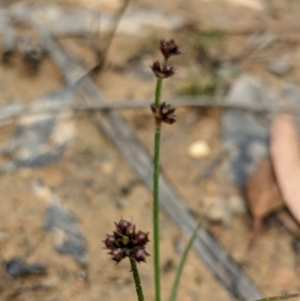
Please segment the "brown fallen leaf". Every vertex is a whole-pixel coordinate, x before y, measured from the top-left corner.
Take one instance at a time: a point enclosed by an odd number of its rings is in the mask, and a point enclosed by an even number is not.
[[[276,180],[272,164],[270,159],[271,158],[267,157],[261,161],[253,173],[249,177],[246,184],[246,189],[245,191],[248,203],[248,207],[253,217],[253,222],[251,238],[248,247],[249,250],[253,245],[258,235],[261,225],[263,219],[280,208],[284,208],[284,203],[278,186]]]
[[[275,118],[272,124],[270,133],[271,143],[271,156],[277,181],[284,201],[289,210],[299,224],[300,222],[300,151],[299,136],[295,124],[295,122],[292,115],[286,112],[280,112]]]

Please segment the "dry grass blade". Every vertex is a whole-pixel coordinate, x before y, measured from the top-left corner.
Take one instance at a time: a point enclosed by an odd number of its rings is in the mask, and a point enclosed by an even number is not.
[[[276,176],[284,201],[287,206],[299,224],[300,222],[300,195],[299,191],[300,179],[300,160],[299,137],[295,124],[293,116],[286,112],[280,112],[275,118],[271,127],[271,155]]]

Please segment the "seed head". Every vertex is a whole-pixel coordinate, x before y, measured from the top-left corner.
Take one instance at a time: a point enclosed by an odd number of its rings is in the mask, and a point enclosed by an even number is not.
[[[141,245],[145,245],[148,241],[149,243],[148,234],[150,233],[141,232],[143,231],[138,231],[136,235],[135,234],[135,239],[137,243],[137,244]]]
[[[105,244],[105,248],[110,250],[109,254],[113,260],[119,263],[123,258],[128,257],[135,259],[137,262],[146,261],[146,256],[149,256],[145,249],[146,244],[149,242],[148,233],[139,230],[136,234],[135,225],[126,220],[122,219],[117,223],[115,221],[116,231],[113,231],[113,235],[107,235],[106,239],[102,242]]]
[[[160,41],[160,46],[159,48],[165,59],[166,60],[168,60],[168,58],[175,55],[179,55],[182,54],[183,50],[177,46],[174,40],[172,39],[169,41],[167,41],[164,39]]]
[[[115,221],[115,223],[117,230],[120,234],[125,234],[128,227],[131,226],[131,223],[123,219],[121,219],[117,224]]]
[[[113,235],[108,235],[107,233],[107,238],[103,241],[105,244],[106,248],[111,249],[115,248],[116,247],[115,243],[115,239]]]
[[[122,249],[116,248],[114,249],[112,249],[111,252],[107,253],[110,254],[112,256],[112,260],[116,261],[117,263],[121,261],[126,256],[124,251]]]
[[[159,61],[155,61],[150,67],[157,78],[161,78],[161,79],[170,77],[170,76],[174,75],[176,71],[175,68],[170,65],[166,63],[161,64]]]
[[[151,109],[155,119],[156,123],[159,124],[162,122],[164,122],[168,124],[172,124],[176,122],[176,116],[174,113],[176,109],[176,108],[171,107],[171,105],[167,104],[164,102],[157,107],[155,103],[151,104]]]
[[[146,251],[144,247],[136,247],[133,252],[133,256],[137,262],[146,262],[146,256],[150,256],[149,255]]]

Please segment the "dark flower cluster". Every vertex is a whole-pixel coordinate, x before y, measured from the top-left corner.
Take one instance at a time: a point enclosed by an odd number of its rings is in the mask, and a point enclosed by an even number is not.
[[[177,46],[174,40],[172,39],[169,41],[167,41],[163,39],[164,40],[161,40],[159,49],[164,56],[166,61],[168,58],[175,55],[179,55],[182,54],[183,50]]]
[[[157,78],[161,80],[170,77],[174,75],[176,71],[175,68],[168,63],[168,59],[172,56],[178,55],[182,54],[183,50],[179,48],[173,39],[167,41],[164,39],[160,41],[159,48],[164,58],[164,62],[155,61],[150,67]],[[172,124],[176,121],[176,117],[174,113],[176,109],[171,107],[172,106],[164,102],[160,104],[160,100],[158,103],[151,104],[151,108],[156,124],[159,125],[163,122],[168,124]]]
[[[135,225],[126,220],[122,219],[117,223],[115,223],[116,231],[113,231],[113,235],[107,235],[107,238],[103,241],[106,248],[110,250],[109,255],[111,255],[112,259],[118,263],[125,257],[129,257],[133,259],[138,262],[146,262],[146,256],[150,256],[145,249],[145,245],[149,242],[148,233],[141,231],[136,232]]]
[[[176,122],[176,117],[174,113],[176,109],[177,108],[174,108],[170,105],[163,102],[163,103],[159,105],[159,107],[156,106],[155,103],[151,104],[151,110],[155,117],[156,123],[159,123],[164,122],[168,124],[174,124],[172,123]]]
[[[161,78],[161,79],[170,77],[171,76],[175,74],[175,68],[170,65],[166,63],[161,64],[159,61],[155,61],[151,67],[150,65],[150,67],[156,76],[157,78]]]
[[[164,63],[161,64],[159,61],[155,61],[150,67],[154,73],[157,78],[167,78],[175,74],[175,68],[172,66],[168,64],[168,59],[172,56],[178,55],[182,54],[182,49],[178,47],[173,39],[169,41],[165,41],[164,39],[160,41],[160,46],[159,48],[161,52],[164,57]]]

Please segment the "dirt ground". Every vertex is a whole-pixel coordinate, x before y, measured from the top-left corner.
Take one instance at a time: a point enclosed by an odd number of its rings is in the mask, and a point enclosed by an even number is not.
[[[75,127],[75,136],[58,159],[51,163],[36,167],[25,167],[12,171],[2,172],[0,179],[0,262],[0,300],[43,300],[47,301],[72,300],[132,300],[136,298],[129,263],[125,261],[118,265],[111,261],[103,248],[102,240],[114,229],[114,222],[123,217],[134,221],[138,228],[151,232],[152,197],[115,148],[93,121],[91,113],[81,112],[68,115]],[[199,81],[199,73],[203,74],[203,81],[211,85],[212,79],[209,71],[214,70],[211,65],[204,72],[199,57],[200,42],[211,57],[206,62],[234,60],[239,71],[227,79],[231,84],[240,73],[246,72],[263,79],[275,87],[285,81],[300,84],[300,70],[298,62],[300,36],[294,26],[300,13],[299,1],[266,1],[269,5],[260,10],[221,1],[133,1],[130,5],[147,9],[160,9],[168,16],[180,15],[185,25],[175,32],[159,27],[147,36],[131,36],[116,34],[102,70],[93,78],[107,101],[111,102],[123,100],[133,103],[140,100],[153,100],[155,81],[147,65],[159,57],[157,41],[164,37],[174,37],[186,53],[173,61],[178,71],[176,75],[165,82],[163,96],[170,99],[193,89],[191,82]],[[207,206],[222,198],[226,202],[233,198],[244,200],[241,189],[229,180],[221,166],[217,166],[209,178],[200,177],[221,150],[220,131],[221,109],[180,108],[176,111],[178,121],[173,126],[163,126],[161,160],[163,171],[195,215],[199,217]],[[246,208],[243,213],[231,215],[226,223],[207,222],[210,228],[225,248],[252,278],[264,295],[269,296],[283,293],[300,291],[296,256],[291,247],[293,238],[272,218],[266,222],[253,250],[248,254],[246,250],[250,238],[251,218]],[[9,64],[2,64],[0,68],[0,104],[16,101],[27,103],[63,87],[62,75],[48,56],[43,60],[37,73],[31,74],[18,53]],[[57,252],[56,247],[62,237],[55,231],[45,231],[46,213],[49,203],[49,194],[55,197],[60,206],[70,211],[77,217],[80,230],[84,237],[87,250],[87,260],[81,265],[71,256]],[[178,300],[184,301],[209,300],[213,299],[226,301],[234,299],[213,276],[192,250],[184,270]],[[161,213],[161,255],[163,300],[168,297],[182,249],[187,240],[167,217]],[[115,109],[127,120],[148,152],[152,154],[153,140],[153,123],[149,109],[121,110]],[[88,69],[96,61],[89,44],[75,38],[66,37],[59,39],[59,43],[72,58],[78,60]],[[11,278],[6,271],[6,263],[17,257],[28,263],[39,262],[46,266],[47,274]],[[249,45],[249,32],[261,32],[266,26],[278,32],[278,41],[263,49],[252,49]],[[77,0],[63,3],[65,11],[75,6],[99,10],[103,9],[109,12],[119,5],[119,1],[99,1],[99,5],[92,1]],[[147,263],[139,265],[146,300],[154,300],[151,255]],[[273,75],[266,66],[270,57],[287,59],[292,65],[291,70],[283,76]],[[188,145],[197,140],[204,140],[211,150],[208,156],[202,159],[193,159],[188,154]],[[18,120],[0,125],[0,146],[6,146],[22,123]],[[200,41],[199,29],[215,32],[226,30],[227,34],[209,36]],[[5,162],[13,156],[10,152],[1,154],[0,163]],[[42,196],[36,195],[36,186],[41,184],[44,190]],[[148,250],[152,253],[151,241]]]

